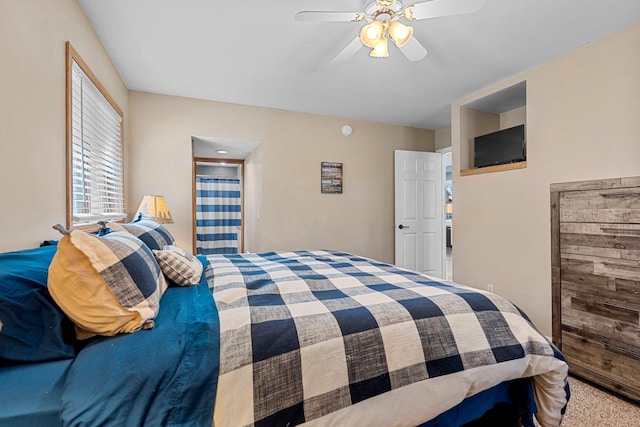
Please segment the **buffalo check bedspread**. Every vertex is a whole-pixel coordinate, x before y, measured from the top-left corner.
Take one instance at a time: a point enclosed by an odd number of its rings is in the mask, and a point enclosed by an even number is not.
[[[209,256],[208,281],[220,316],[220,374],[214,412],[214,426],[285,426],[303,424],[310,426],[416,426],[455,406],[465,398],[507,380],[533,376],[538,420],[543,426],[559,426],[568,398],[567,366],[560,354],[514,305],[496,295],[447,282],[438,282],[428,276],[346,253],[323,251],[300,251]]]

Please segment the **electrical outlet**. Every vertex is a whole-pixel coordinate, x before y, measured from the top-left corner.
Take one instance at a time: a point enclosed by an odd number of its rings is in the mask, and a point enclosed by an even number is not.
[[[495,288],[493,284],[487,284],[487,289],[488,291],[493,293],[495,292]]]

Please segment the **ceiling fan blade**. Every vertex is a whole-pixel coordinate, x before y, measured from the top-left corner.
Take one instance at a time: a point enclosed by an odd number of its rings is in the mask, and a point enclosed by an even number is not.
[[[412,13],[413,19],[418,20],[445,16],[472,13],[480,9],[484,5],[484,0],[433,0],[419,3],[407,7],[412,7]]]
[[[360,39],[360,36],[358,35],[331,61],[331,64],[337,64],[344,63],[355,55],[360,49],[364,47]]]
[[[297,21],[308,22],[315,22],[319,21],[324,22],[355,22],[365,20],[365,15],[360,12],[342,12],[308,11],[302,11],[295,14],[295,18]]]
[[[411,37],[407,44],[400,49],[405,56],[411,61],[419,61],[425,58],[428,53],[426,49],[420,42],[415,39],[415,37]]]

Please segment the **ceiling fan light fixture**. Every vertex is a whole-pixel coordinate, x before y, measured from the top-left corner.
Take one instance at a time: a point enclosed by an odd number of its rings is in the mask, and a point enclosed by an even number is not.
[[[407,44],[412,36],[413,32],[413,28],[396,21],[391,24],[389,28],[388,32],[390,36],[394,41],[397,47],[401,48]]]
[[[384,31],[384,26],[382,22],[378,21],[372,22],[372,23],[365,25],[362,29],[360,33],[360,38],[363,44],[369,48],[373,49],[383,35]]]
[[[385,58],[389,56],[388,47],[388,40],[386,36],[382,36],[375,45],[372,49],[370,53],[370,57],[379,58]]]
[[[355,55],[363,45],[370,49],[370,57],[388,57],[388,38],[391,38],[407,59],[414,62],[424,59],[428,53],[424,46],[413,36],[413,28],[397,21],[406,22],[473,13],[482,7],[486,0],[422,0],[417,3],[413,4],[408,0],[364,0],[364,9],[360,12],[303,11],[296,14],[296,20],[301,21],[358,22],[366,21],[361,24],[360,31],[351,41],[330,63],[341,63]]]

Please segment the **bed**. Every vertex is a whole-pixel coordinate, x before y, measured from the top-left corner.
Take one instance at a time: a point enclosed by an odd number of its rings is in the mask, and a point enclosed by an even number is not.
[[[298,251],[197,257],[205,268],[198,285],[186,287],[170,286],[163,295],[153,329],[109,337],[97,336],[80,345],[74,343],[75,353],[32,363],[3,361],[0,371],[0,425],[79,426],[212,426],[280,426],[297,425],[316,426],[343,425],[451,427],[472,423],[498,404],[507,403],[525,425],[532,425],[533,414],[542,426],[559,426],[569,397],[566,363],[555,347],[533,327],[524,314],[500,296],[445,282],[391,265],[350,254],[330,251]],[[28,254],[46,268],[56,247],[31,250]]]
[[[559,425],[567,399],[567,367],[560,354],[514,305],[496,295],[449,283],[438,282],[427,276],[355,255],[328,251],[301,251],[209,257],[208,279],[220,317],[220,373],[214,416],[215,425],[320,425],[415,426],[434,418],[471,396],[509,380],[531,377],[538,412],[536,416],[542,425]]]

